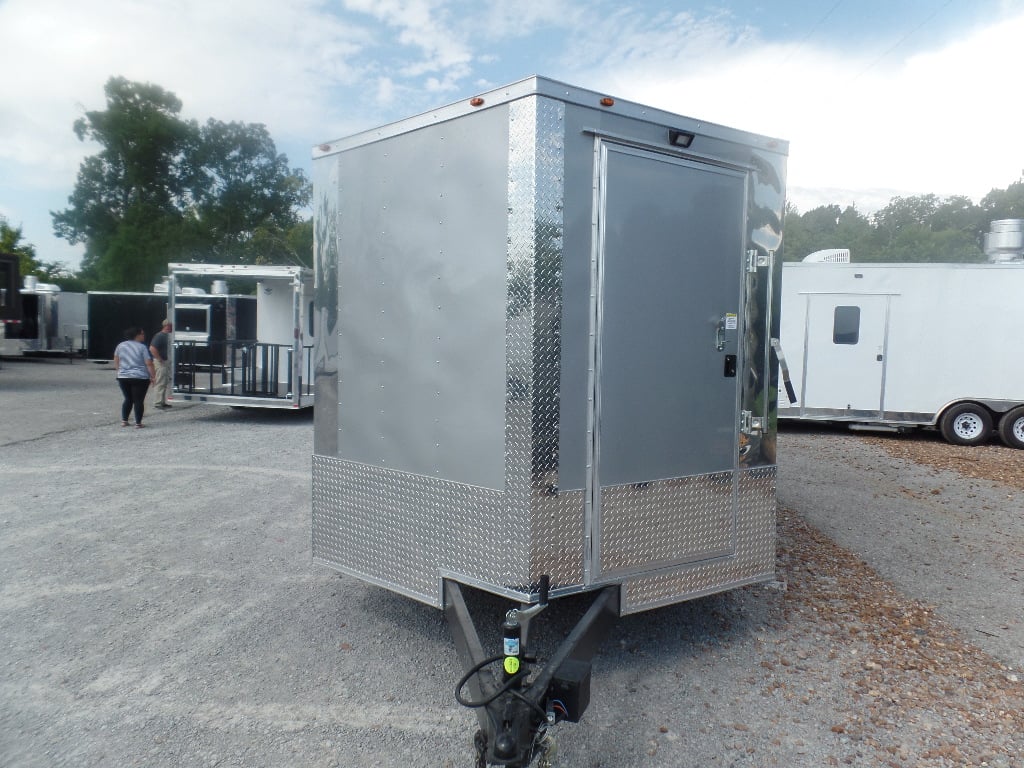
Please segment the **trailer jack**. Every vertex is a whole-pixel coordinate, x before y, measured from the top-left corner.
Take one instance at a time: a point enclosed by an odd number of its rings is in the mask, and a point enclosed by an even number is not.
[[[508,611],[503,627],[502,653],[486,657],[458,582],[444,580],[444,610],[465,674],[456,686],[456,699],[461,704],[476,710],[479,727],[474,740],[477,768],[493,765],[526,768],[536,759],[551,762],[555,743],[547,731],[561,721],[578,722],[589,704],[591,660],[599,644],[618,617],[620,586],[608,586],[598,593],[587,611],[544,666],[539,666],[527,650],[529,621],[547,607],[549,578],[543,575],[540,582],[538,602],[528,607]],[[491,667],[501,662],[500,676]]]

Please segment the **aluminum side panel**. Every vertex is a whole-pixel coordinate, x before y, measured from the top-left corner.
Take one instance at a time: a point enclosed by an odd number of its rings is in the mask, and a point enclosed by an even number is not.
[[[507,110],[489,110],[457,122],[442,124],[339,155],[338,268],[339,335],[338,340],[338,456],[345,460],[496,489],[504,486],[505,447],[507,183]]]

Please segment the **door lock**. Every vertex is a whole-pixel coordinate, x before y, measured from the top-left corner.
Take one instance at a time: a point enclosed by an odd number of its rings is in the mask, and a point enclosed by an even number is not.
[[[736,331],[738,327],[738,315],[735,313],[727,313],[720,318],[716,328],[715,343],[716,351],[723,351],[725,347],[725,331]]]

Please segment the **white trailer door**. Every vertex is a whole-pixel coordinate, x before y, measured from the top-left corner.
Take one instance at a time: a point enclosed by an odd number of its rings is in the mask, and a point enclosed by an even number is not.
[[[884,406],[884,387],[886,347],[890,296],[866,294],[807,294],[801,408],[827,411],[838,416],[880,416]]]
[[[739,386],[735,363],[739,348],[745,233],[746,173],[602,142],[600,155],[596,261],[597,304],[594,477],[591,482],[596,511],[592,574],[598,580],[732,553],[734,545],[736,500],[732,473],[737,465]]]

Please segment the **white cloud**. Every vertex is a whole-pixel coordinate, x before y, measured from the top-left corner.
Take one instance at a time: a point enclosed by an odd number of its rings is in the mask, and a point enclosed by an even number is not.
[[[429,90],[451,90],[458,80],[469,74],[473,57],[470,46],[453,28],[447,3],[437,0],[348,0],[345,4],[347,8],[365,13],[398,30],[398,43],[417,50],[422,54],[419,58],[401,65],[401,73],[404,77],[413,78],[429,74],[428,84]]]
[[[642,12],[637,5],[592,6],[575,0],[463,2],[444,0],[343,0],[293,0],[0,0],[0,29],[4,29],[0,68],[19,75],[0,79],[0,208],[15,224],[24,222],[26,239],[41,246],[50,228],[45,209],[63,206],[83,157],[97,149],[74,138],[71,124],[87,110],[104,110],[103,84],[113,75],[158,84],[182,98],[186,117],[263,123],[294,164],[307,165],[311,144],[350,133],[465,95],[468,88],[500,85],[534,72],[665,109],[790,140],[789,196],[804,208],[830,201],[871,211],[897,194],[963,194],[976,198],[1016,180],[1024,167],[1024,143],[1017,137],[1024,107],[1012,87],[1024,32],[1024,13],[963,34],[959,41],[901,61],[898,48],[883,58],[856,49],[816,48],[806,40],[785,46],[766,42],[764,34],[728,13]]]
[[[974,31],[966,31],[959,42],[903,60],[889,56],[882,62],[850,50],[832,51],[769,45],[708,46],[683,44],[674,57],[664,45],[640,55],[635,44],[610,56],[614,64],[602,73],[590,76],[613,85],[623,97],[688,115],[783,138],[790,141],[789,185],[810,200],[824,190],[841,196],[829,202],[854,203],[861,209],[875,209],[896,194],[966,195],[977,201],[994,187],[1002,188],[1017,180],[1024,166],[1024,144],[1019,137],[1024,105],[1006,84],[1019,70],[1019,41],[1024,39],[1024,14]],[[711,27],[709,41],[722,33]]]
[[[0,104],[19,113],[0,122],[0,156],[65,172],[78,166],[82,153],[53,153],[54,147],[67,146],[72,123],[86,109],[104,109],[103,84],[113,75],[159,84],[183,100],[185,116],[268,123],[277,134],[308,132],[310,106],[330,87],[355,81],[358,75],[356,56],[367,38],[366,32],[322,14],[316,4],[302,0],[235,0],[216,2],[201,0],[154,0],[144,3],[127,0],[69,3],[58,0],[10,0],[0,5],[0,27],[5,30],[4,71],[20,71],[22,76],[4,78],[0,88]]]

